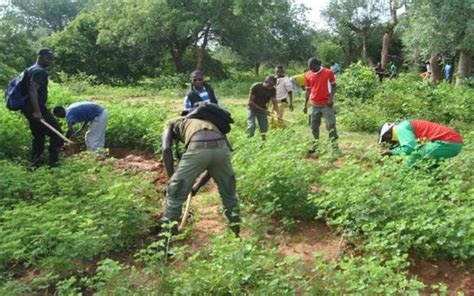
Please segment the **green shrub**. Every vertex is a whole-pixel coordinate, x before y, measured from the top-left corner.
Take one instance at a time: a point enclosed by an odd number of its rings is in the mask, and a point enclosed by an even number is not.
[[[158,153],[161,151],[161,136],[166,118],[169,117],[168,110],[158,110],[150,104],[135,104],[127,105],[122,103],[115,105],[107,105],[109,116],[106,134],[106,145],[109,147],[123,147],[146,150],[146,151]]]
[[[155,194],[152,185],[139,176],[131,177],[115,171],[112,165],[97,164],[93,157],[81,157],[83,158],[65,160],[63,166],[54,170],[43,168],[28,173],[7,161],[0,161],[2,176],[0,185],[2,200],[0,228],[1,235],[0,240],[0,271],[5,272],[14,262],[23,262],[27,266],[41,267],[42,271],[50,271],[64,275],[73,272],[79,272],[98,255],[109,251],[123,249],[131,245],[135,238],[145,232],[150,224],[145,199]]]
[[[316,177],[318,167],[302,158],[310,144],[292,137],[293,132],[288,129],[270,133],[264,144],[256,137],[248,139],[244,134],[234,143],[235,150],[233,154],[233,162],[237,178],[239,197],[245,202],[252,204],[258,210],[273,214],[290,217],[313,218],[315,212],[308,202],[307,197],[310,192],[310,188]]]
[[[0,159],[5,158],[21,158],[25,159],[28,158],[31,148],[31,133],[28,126],[28,122],[20,112],[15,112],[9,111],[5,106],[0,109]]]
[[[330,223],[340,226],[349,237],[364,238],[368,249],[385,251],[391,254],[402,254],[415,250],[426,256],[437,257],[444,256],[465,259],[474,257],[474,230],[472,206],[474,205],[474,191],[472,187],[473,180],[470,171],[473,164],[469,153],[461,153],[457,158],[446,160],[437,170],[429,169],[429,163],[420,164],[418,169],[406,167],[396,159],[384,159],[384,165],[375,164],[377,156],[373,155],[369,162],[369,168],[360,165],[360,160],[354,160],[339,169],[320,175],[321,192],[312,196],[313,203],[318,207],[318,216],[325,219]]]
[[[359,61],[358,63],[352,64],[347,68],[344,71],[337,80],[337,89],[336,100],[339,101],[368,100],[372,99],[375,94],[379,92],[380,84],[377,77],[373,72],[371,68],[365,66]]]
[[[322,261],[317,261],[315,271],[321,277],[316,277],[313,286],[323,287],[326,295],[418,295],[426,285],[414,279],[409,279],[405,270],[409,265],[406,256],[402,257],[394,257],[389,260],[383,260],[375,256],[367,255],[363,257],[359,256],[346,256],[337,261],[326,263]]]
[[[370,98],[361,102],[357,100],[345,100],[337,105],[340,112],[342,125],[353,131],[361,131],[374,132],[384,122],[410,118],[421,119],[441,123],[459,130],[464,129],[473,124],[474,103],[472,99],[474,91],[467,87],[455,87],[451,84],[445,83],[434,85],[428,80],[416,80],[410,75],[400,75],[399,79],[386,79],[379,87],[379,91]],[[337,101],[342,94],[337,92]],[[342,96],[345,97],[344,89]]]

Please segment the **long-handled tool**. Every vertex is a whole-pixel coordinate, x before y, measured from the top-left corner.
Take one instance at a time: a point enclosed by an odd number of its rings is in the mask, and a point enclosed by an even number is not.
[[[294,124],[297,122],[288,119],[282,118],[277,118],[279,117],[272,115],[268,115],[271,117],[277,120],[282,120],[292,124]]]
[[[39,120],[47,127],[56,134],[60,137],[65,141],[69,143],[70,144],[71,144],[75,143],[67,138],[52,126],[43,119]]]
[[[189,213],[191,200],[192,199],[192,195],[193,194],[189,193],[186,203],[184,214],[183,214],[181,222],[178,227],[178,232],[180,232],[183,230],[187,223],[187,218]]]

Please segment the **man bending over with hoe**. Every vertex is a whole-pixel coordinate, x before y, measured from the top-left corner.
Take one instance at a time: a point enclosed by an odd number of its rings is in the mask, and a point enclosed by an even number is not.
[[[282,119],[282,115],[276,99],[276,91],[275,86],[277,81],[274,76],[271,75],[266,77],[265,81],[253,84],[250,90],[248,105],[248,115],[247,122],[248,126],[247,131],[249,137],[253,137],[256,129],[255,121],[257,118],[262,139],[265,140],[265,136],[268,131],[268,121],[267,116],[273,116],[267,109],[267,105],[271,100],[273,107],[277,114],[278,120]]]
[[[71,104],[69,107],[65,108],[61,106],[56,106],[53,110],[54,115],[60,118],[66,118],[68,125],[68,130],[66,134],[67,137],[75,136],[83,130],[88,123],[90,123],[85,136],[85,142],[88,151],[95,151],[104,148],[105,142],[105,131],[108,115],[107,110],[101,106],[95,103],[86,101]],[[79,122],[83,122],[82,126],[75,134],[73,130],[73,125]]]
[[[386,150],[381,153],[381,156],[402,155],[408,155],[407,164],[411,166],[415,164],[418,160],[425,160],[432,159],[436,160],[440,159],[453,157],[459,154],[463,146],[463,140],[460,134],[448,127],[432,122],[420,120],[404,120],[397,123],[385,123],[380,131],[378,144],[387,143],[399,146],[390,150]]]
[[[191,114],[186,117],[181,117],[167,122],[162,137],[162,155],[167,173],[170,178],[167,187],[164,215],[162,220],[164,224],[178,222],[182,213],[182,206],[191,192],[195,193],[211,176],[218,187],[224,208],[224,213],[230,223],[231,230],[238,236],[240,231],[239,203],[236,193],[236,181],[230,159],[231,152],[228,141],[224,133],[220,131],[218,127],[209,120],[190,118]],[[186,149],[175,171],[173,166],[172,143],[174,139],[184,143]],[[196,178],[206,170],[205,176],[201,177],[202,181],[193,186]],[[176,234],[178,229],[175,224],[171,229],[171,234]],[[211,104],[216,108],[221,108],[216,105]]]

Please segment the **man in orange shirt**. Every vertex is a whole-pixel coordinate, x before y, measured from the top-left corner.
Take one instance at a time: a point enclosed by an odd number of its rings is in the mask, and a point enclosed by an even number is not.
[[[332,142],[333,151],[339,151],[337,142],[338,136],[336,128],[336,122],[334,110],[334,96],[336,89],[336,83],[334,75],[332,71],[321,66],[321,61],[315,58],[310,58],[308,62],[308,67],[310,70],[305,75],[305,83],[306,87],[305,102],[303,112],[307,114],[307,104],[309,99],[311,99],[312,110],[311,117],[311,129],[315,140],[312,149],[308,152],[312,153],[316,152],[319,138],[319,128],[321,123],[321,119],[324,115],[327,130],[329,131],[329,136]]]

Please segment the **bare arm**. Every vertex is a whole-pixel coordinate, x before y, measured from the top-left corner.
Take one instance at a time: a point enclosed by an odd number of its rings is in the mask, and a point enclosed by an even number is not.
[[[73,134],[75,135],[73,129],[73,124],[68,122],[68,129],[66,133],[66,137],[68,138],[72,138],[70,137],[74,135]]]
[[[282,116],[281,112],[278,105],[278,100],[277,102],[276,97],[272,97],[271,99],[273,106],[274,109],[277,113],[278,118],[281,118]]]
[[[192,196],[195,196],[200,188],[206,184],[210,179],[211,178],[210,173],[206,170],[200,177],[198,181],[193,185],[191,193],[192,193]]]
[[[30,85],[30,89],[29,94],[30,100],[34,109],[34,113],[32,114],[34,119],[39,120],[43,119],[43,117],[40,110],[38,99],[38,90],[41,86],[41,85],[34,81],[31,81]]]
[[[269,114],[269,112],[255,103],[255,95],[250,94],[249,99],[248,106],[252,106],[257,109],[267,114]]]
[[[311,89],[310,88],[306,88],[305,99],[303,112],[306,114],[307,112],[307,104],[310,97],[311,91]]]
[[[173,129],[173,124],[169,124],[165,129],[162,136],[162,155],[165,168],[169,178],[173,175],[174,171],[174,167],[172,149],[172,144],[174,136]]]
[[[290,111],[293,111],[293,93],[291,90],[289,93],[288,91],[289,101],[289,107]]]
[[[75,137],[79,135],[84,129],[89,122],[85,121],[82,125],[76,132],[73,132],[73,128],[72,127],[73,125],[68,123],[68,131],[66,135],[66,137],[70,138],[71,137]]]
[[[331,89],[330,98],[328,104],[329,105],[333,105],[334,101],[334,97],[336,90],[336,84],[334,83],[335,84],[331,84]]]

